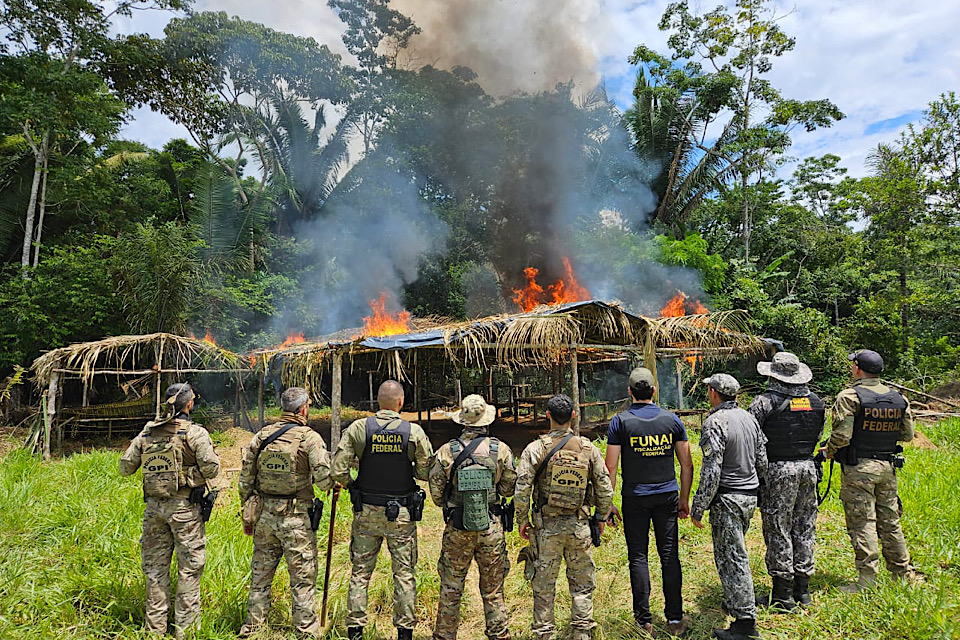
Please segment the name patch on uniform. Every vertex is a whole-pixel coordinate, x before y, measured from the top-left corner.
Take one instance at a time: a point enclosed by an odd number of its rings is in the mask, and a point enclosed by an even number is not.
[[[587,483],[587,479],[585,470],[581,468],[557,465],[553,467],[551,478],[551,484],[555,487],[559,487],[581,489],[585,487]]]
[[[259,466],[261,470],[269,472],[282,473],[289,473],[292,467],[292,463],[290,454],[286,452],[276,451],[266,451],[260,454],[259,462]]]
[[[630,436],[629,441],[631,449],[642,456],[655,457],[666,455],[670,455],[670,450],[673,445],[673,433],[666,433],[664,434],[655,434],[639,436]]]
[[[793,397],[790,402],[790,412],[808,411],[812,411],[812,408],[809,397]]]
[[[457,473],[457,489],[462,492],[473,491],[482,491],[492,489],[492,475],[489,469],[484,468],[482,469],[477,468],[473,469],[459,469]]]
[[[403,439],[401,434],[397,433],[373,433],[370,449],[372,453],[403,453]]]
[[[158,452],[141,454],[141,463],[144,473],[152,474],[173,473],[176,471],[176,464],[173,451],[162,451]]]

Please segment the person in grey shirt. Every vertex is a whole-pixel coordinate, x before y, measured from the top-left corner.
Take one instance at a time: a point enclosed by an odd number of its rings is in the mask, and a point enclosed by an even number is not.
[[[711,409],[706,418],[701,432],[700,444],[703,454],[700,481],[691,509],[691,519],[695,526],[703,529],[702,516],[709,509],[715,561],[724,593],[724,609],[735,618],[728,629],[715,629],[713,635],[722,640],[740,640],[760,637],[756,627],[756,606],[752,576],[745,544],[745,535],[756,507],[759,486],[767,471],[766,439],[755,418],[735,403],[740,384],[733,376],[720,373],[705,379]]]

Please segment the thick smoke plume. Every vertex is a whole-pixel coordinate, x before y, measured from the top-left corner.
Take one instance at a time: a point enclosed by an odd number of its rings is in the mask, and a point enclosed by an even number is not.
[[[391,7],[411,17],[423,32],[411,40],[411,44],[400,60],[417,67],[427,64],[448,69],[458,66],[470,67],[479,77],[479,84],[492,95],[501,96],[515,91],[536,92],[553,89],[558,82],[575,82],[578,86],[593,87],[599,79],[597,71],[597,48],[590,39],[591,28],[604,19],[600,0],[390,0]]]

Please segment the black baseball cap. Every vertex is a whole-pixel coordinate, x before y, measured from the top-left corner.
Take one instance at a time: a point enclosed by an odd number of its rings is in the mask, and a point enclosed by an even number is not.
[[[878,353],[871,350],[863,349],[855,351],[848,356],[848,360],[853,361],[859,368],[868,373],[875,374],[880,374],[884,368],[884,364],[882,356]]]

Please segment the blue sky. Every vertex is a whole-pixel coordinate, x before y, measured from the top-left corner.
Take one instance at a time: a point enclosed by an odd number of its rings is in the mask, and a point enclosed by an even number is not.
[[[900,0],[803,0],[778,6],[783,30],[797,39],[796,49],[777,60],[769,78],[784,96],[799,99],[829,98],[848,116],[832,128],[811,133],[796,132],[792,154],[799,158],[831,152],[841,157],[853,176],[865,173],[864,158],[881,142],[892,141],[906,124],[919,120],[926,105],[944,92],[960,89],[960,43],[955,34],[960,22],[960,2],[904,2]],[[635,72],[626,59],[641,42],[666,54],[666,36],[656,26],[668,2],[659,0],[393,0],[424,26],[454,6],[475,3],[474,14],[482,12],[491,24],[510,26],[514,31],[498,41],[493,33],[486,42],[496,42],[503,49],[499,60],[526,60],[535,67],[528,73],[546,87],[571,77],[549,77],[558,73],[556,60],[545,61],[543,69],[535,68],[540,59],[522,33],[538,31],[536,10],[531,11],[529,2],[565,16],[566,38],[576,38],[578,56],[575,78],[586,83],[602,79],[620,106],[629,106]],[[339,39],[342,25],[323,0],[196,0],[195,10],[220,10],[285,31],[313,37],[335,51],[345,53]],[[124,134],[155,147],[184,132],[160,115],[138,109]],[[159,36],[169,16],[164,14],[140,12],[116,26],[121,32],[145,31]],[[702,11],[711,10],[717,2],[689,2],[692,8]],[[443,58],[430,57],[429,62],[445,67]],[[476,34],[455,34],[473,38]]]

